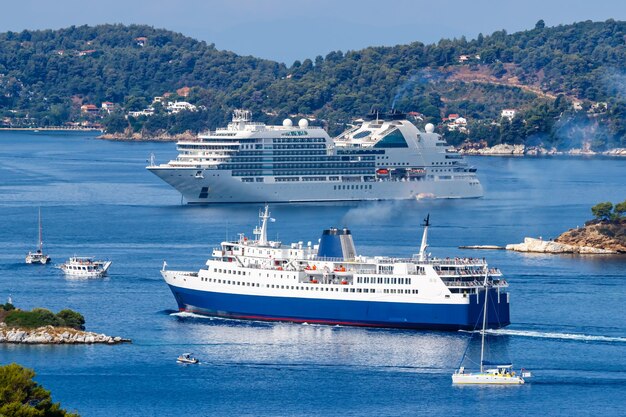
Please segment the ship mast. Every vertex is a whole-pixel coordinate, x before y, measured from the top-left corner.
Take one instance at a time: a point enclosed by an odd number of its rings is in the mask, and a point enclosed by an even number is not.
[[[480,368],[480,372],[483,373],[484,351],[485,339],[487,308],[488,286],[488,271],[487,264],[485,264],[485,271],[484,284],[483,284],[485,291],[485,297],[483,311],[483,319],[481,335],[482,335],[481,342],[481,349]]]
[[[263,211],[259,211],[259,217],[261,220],[261,225],[260,229],[258,226],[254,229],[254,233],[257,237],[257,242],[259,246],[265,246],[268,244],[267,235],[267,222],[270,216],[269,209],[269,205],[266,205]]]
[[[426,218],[425,220],[424,218],[424,230],[420,248],[419,257],[419,261],[423,262],[424,261],[426,260],[426,250],[428,246],[427,242],[428,232],[428,228],[430,224],[429,221],[429,213]]]

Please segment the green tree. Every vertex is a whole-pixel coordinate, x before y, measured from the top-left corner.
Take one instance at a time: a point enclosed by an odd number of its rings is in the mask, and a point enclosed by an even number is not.
[[[610,220],[613,208],[613,204],[610,202],[603,202],[599,203],[591,208],[592,213],[597,219],[602,220]]]
[[[85,320],[83,315],[79,313],[69,309],[65,309],[58,312],[56,316],[63,321],[65,326],[80,330],[84,330],[85,328],[84,323],[85,325]]]
[[[50,391],[45,389],[33,380],[35,373],[32,369],[25,368],[17,364],[13,363],[5,366],[0,366],[0,416],[33,417],[53,417],[74,416],[78,417],[78,414],[70,413],[61,408],[60,404],[52,402]]]
[[[624,201],[616,204],[614,208],[614,212],[617,218],[622,218],[626,212],[626,200]]]

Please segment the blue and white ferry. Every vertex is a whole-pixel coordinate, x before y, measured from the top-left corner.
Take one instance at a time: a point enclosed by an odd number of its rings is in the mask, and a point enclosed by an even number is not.
[[[508,284],[498,269],[489,267],[483,259],[471,258],[433,258],[427,252],[428,218],[426,221],[419,253],[408,259],[379,256],[360,256],[356,252],[351,233],[348,229],[331,228],[324,231],[318,244],[299,242],[287,245],[267,239],[267,227],[270,214],[267,206],[260,212],[260,224],[254,230],[254,238],[250,239],[241,233],[236,241],[224,241],[213,252],[205,267],[196,272],[167,270],[165,262],[161,273],[174,295],[180,311],[227,318],[376,327],[455,330],[460,329],[475,329],[484,308],[485,292],[489,293],[487,328],[499,328],[510,324]]]

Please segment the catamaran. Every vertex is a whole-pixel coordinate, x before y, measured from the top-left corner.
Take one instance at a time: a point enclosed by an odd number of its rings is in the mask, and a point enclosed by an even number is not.
[[[38,229],[39,233],[38,236],[38,249],[34,252],[29,251],[25,259],[25,264],[47,264],[51,260],[49,256],[43,253],[42,230],[41,213],[41,209],[39,209],[38,224]]]
[[[485,361],[485,337],[487,322],[487,309],[489,289],[488,274],[486,271],[485,274],[483,284],[485,291],[482,319],[481,342],[480,368],[478,372],[466,372],[463,363],[466,357],[464,353],[459,369],[452,375],[453,384],[483,384],[506,385],[519,385],[525,383],[525,378],[532,376],[529,371],[522,369],[518,375],[514,370],[511,363],[499,364]],[[487,271],[487,264],[484,269]]]

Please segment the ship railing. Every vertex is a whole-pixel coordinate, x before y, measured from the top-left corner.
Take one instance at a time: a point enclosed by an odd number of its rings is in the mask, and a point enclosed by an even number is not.
[[[452,280],[443,280],[444,284],[449,287],[481,287],[484,285],[483,281],[477,280],[470,281]],[[492,287],[508,287],[508,282],[505,280],[493,280],[488,282],[488,285]]]

